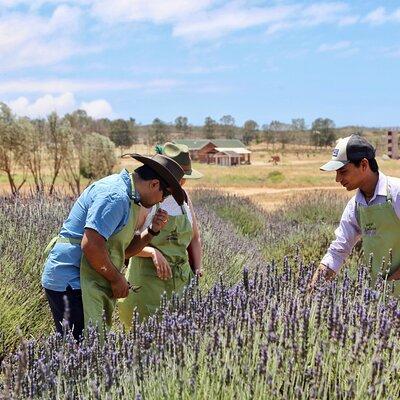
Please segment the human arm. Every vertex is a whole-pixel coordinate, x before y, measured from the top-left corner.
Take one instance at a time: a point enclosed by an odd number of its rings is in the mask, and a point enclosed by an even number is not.
[[[336,276],[345,260],[348,257],[357,241],[360,239],[361,233],[359,225],[357,221],[356,214],[355,200],[353,197],[348,203],[342,215],[339,226],[335,231],[335,239],[329,247],[326,254],[322,259],[318,268],[314,273],[308,289],[313,290],[321,282],[331,281]]]
[[[187,249],[189,257],[189,262],[191,267],[195,274],[201,277],[203,273],[201,262],[202,260],[202,253],[201,238],[197,220],[191,200],[188,197],[188,202],[192,217],[192,221],[193,233],[192,239]]]
[[[170,279],[172,276],[172,271],[170,266],[168,262],[164,256],[159,250],[155,248],[150,246],[146,246],[136,255],[137,257],[152,258],[153,263],[156,269],[158,277],[163,280]]]
[[[88,206],[87,213],[81,245],[82,252],[91,267],[110,283],[114,298],[122,298],[128,296],[129,287],[128,283],[123,275],[118,271],[118,267],[113,264],[110,257],[106,242],[124,222],[127,214],[129,213],[129,204],[124,197],[114,192],[97,191],[95,186],[91,194],[90,202]]]
[[[111,261],[107,247],[106,246],[106,239],[95,230],[90,228],[85,228],[81,244],[81,248],[84,255],[91,267],[102,276],[110,283],[114,298],[123,298],[128,296],[129,290],[129,285],[123,274],[121,274]]]
[[[152,233],[150,232],[148,227],[139,234],[135,235],[129,245],[125,251],[125,258],[129,258],[138,254],[144,247],[148,245],[153,237]],[[168,221],[168,213],[162,209],[158,209],[155,214],[152,220],[152,223],[150,227],[151,230],[157,233],[165,226]]]

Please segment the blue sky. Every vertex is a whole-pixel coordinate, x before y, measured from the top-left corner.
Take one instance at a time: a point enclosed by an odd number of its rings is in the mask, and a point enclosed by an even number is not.
[[[309,125],[316,117],[330,117],[337,125],[400,126],[400,1],[328,1],[190,0],[0,0],[0,99],[5,102],[19,115],[44,116],[54,110],[62,114],[81,107],[94,117],[131,117],[145,124],[157,117],[171,123],[178,115],[187,116],[191,124],[202,124],[207,115],[217,120],[224,114],[231,114],[240,126],[246,119],[254,119],[261,125],[276,119],[289,123],[292,118],[304,118]]]

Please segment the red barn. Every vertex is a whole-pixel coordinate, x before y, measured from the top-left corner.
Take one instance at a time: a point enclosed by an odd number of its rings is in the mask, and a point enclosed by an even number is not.
[[[250,164],[250,157],[251,151],[247,149],[245,145],[240,140],[234,139],[196,139],[194,140],[178,139],[174,141],[179,144],[184,144],[188,146],[192,160],[209,164],[213,164],[229,166],[244,164]]]

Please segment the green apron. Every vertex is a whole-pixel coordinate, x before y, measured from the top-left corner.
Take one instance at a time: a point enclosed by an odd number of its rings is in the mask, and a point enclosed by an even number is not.
[[[133,313],[136,308],[141,320],[155,313],[160,305],[160,298],[165,293],[169,299],[174,292],[180,295],[193,277],[194,276],[189,263],[187,248],[192,240],[193,232],[192,226],[184,208],[185,207],[181,207],[183,214],[176,216],[169,216],[168,222],[158,236],[153,237],[150,246],[156,248],[163,254],[170,266],[172,271],[172,278],[165,280],[158,278],[156,269],[154,265],[151,257],[131,257],[126,273],[126,278],[131,282],[135,282],[135,286],[141,286],[141,289],[136,293],[130,293],[128,297],[118,301],[118,306],[120,318],[127,330],[131,328]]]
[[[388,267],[389,257],[389,250],[392,249],[392,259],[389,274],[391,274],[400,267],[400,221],[392,206],[392,197],[387,186],[387,201],[382,204],[378,204],[367,207],[356,204],[356,211],[361,229],[363,250],[366,264],[368,262],[371,252],[373,256],[371,273],[372,285],[374,286],[380,273],[384,278]],[[400,281],[393,282],[394,290],[394,296],[400,297]],[[386,266],[382,269],[382,260],[384,257]]]
[[[110,327],[112,322],[112,314],[115,307],[116,300],[113,296],[111,286],[109,282],[90,266],[84,255],[82,255],[80,267],[80,281],[81,285],[85,327],[87,328],[89,324],[102,326],[103,311],[107,327]],[[136,204],[133,198],[131,200],[130,214],[127,224],[118,232],[111,235],[106,244],[113,265],[120,271],[124,268],[125,254],[125,250],[133,239],[139,215],[140,205]],[[134,193],[134,184],[132,179],[132,193]]]

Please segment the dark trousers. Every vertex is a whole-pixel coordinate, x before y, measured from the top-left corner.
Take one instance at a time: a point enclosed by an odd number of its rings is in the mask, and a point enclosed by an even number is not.
[[[81,290],[73,290],[69,285],[66,291],[62,292],[54,291],[47,289],[45,289],[46,296],[50,306],[57,332],[63,334],[65,331],[72,330],[73,336],[77,341],[81,340],[83,328],[84,328],[84,317]],[[65,318],[65,328],[63,328],[63,321]]]

